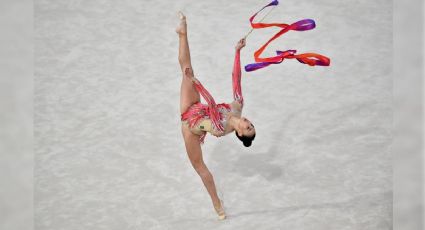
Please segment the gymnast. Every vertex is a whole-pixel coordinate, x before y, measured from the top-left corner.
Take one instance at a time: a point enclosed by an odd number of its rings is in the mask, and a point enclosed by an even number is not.
[[[245,45],[245,38],[241,39],[237,44],[235,48],[235,54],[232,78],[233,93],[234,101],[229,104],[225,103],[217,104],[209,93],[195,76],[192,69],[188,42],[186,18],[182,12],[178,13],[180,21],[176,31],[179,37],[179,56],[178,58],[183,75],[182,80],[180,94],[180,108],[182,125],[181,127],[187,153],[193,167],[200,177],[210,196],[214,207],[220,220],[225,219],[226,216],[222,200],[218,197],[213,177],[203,160],[201,146],[207,133],[219,137],[226,135],[234,131],[238,139],[242,142],[244,146],[249,147],[255,137],[256,132],[252,123],[247,119],[241,115],[244,104],[241,88],[241,74],[240,51]],[[204,98],[207,104],[200,103],[200,94]]]
[[[280,64],[286,59],[295,59],[304,64],[311,66],[330,66],[330,58],[316,53],[310,53],[296,54],[297,50],[276,51],[276,56],[266,57],[261,57],[262,53],[273,40],[290,31],[303,31],[310,30],[315,28],[315,21],[311,19],[303,19],[291,24],[279,23],[261,23],[264,19],[271,11],[271,10],[258,22],[254,22],[257,14],[269,7],[273,7],[272,10],[279,4],[278,0],[273,0],[268,4],[251,16],[249,20],[252,28],[244,38],[239,41],[236,46],[234,64],[232,76],[233,95],[234,101],[229,104],[225,103],[217,104],[209,93],[194,75],[191,64],[189,47],[188,43],[186,18],[181,11],[178,13],[180,21],[176,31],[179,36],[179,55],[178,59],[183,74],[180,93],[180,107],[182,126],[182,133],[184,140],[187,153],[192,165],[201,178],[212,200],[213,205],[218,215],[221,220],[226,218],[222,200],[218,197],[213,177],[203,161],[201,146],[207,133],[219,137],[230,133],[234,131],[239,140],[242,141],[244,146],[249,147],[255,137],[256,133],[254,126],[249,120],[241,116],[242,110],[244,105],[241,88],[241,74],[240,51],[245,45],[247,36],[255,29],[259,29],[271,27],[277,27],[281,29],[253,54],[256,62],[245,66],[245,71],[249,72],[264,68],[272,64]],[[200,95],[204,98],[207,104],[200,103]]]

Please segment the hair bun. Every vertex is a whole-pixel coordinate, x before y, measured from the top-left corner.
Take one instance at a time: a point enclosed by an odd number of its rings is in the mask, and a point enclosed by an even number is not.
[[[253,141],[244,141],[243,144],[246,148],[247,147],[251,146],[252,142]]]
[[[255,133],[252,137],[241,136],[240,137],[236,131],[235,132],[235,133],[238,139],[242,142],[245,147],[247,147],[251,146],[252,142],[255,137]]]

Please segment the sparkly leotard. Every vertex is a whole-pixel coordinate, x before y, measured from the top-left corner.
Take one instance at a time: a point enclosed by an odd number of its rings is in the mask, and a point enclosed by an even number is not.
[[[243,107],[243,100],[241,88],[241,75],[240,54],[240,50],[237,50],[235,56],[232,77],[232,83],[234,102],[228,104],[226,103],[216,104],[213,98],[209,93],[197,79],[193,83],[196,89],[208,104],[204,104],[200,102],[195,103],[188,108],[185,112],[181,114],[181,120],[184,124],[188,125],[192,132],[200,136],[200,142],[203,143],[207,132],[208,132],[216,136],[221,136],[226,134],[230,131],[227,125],[228,113],[239,116]]]

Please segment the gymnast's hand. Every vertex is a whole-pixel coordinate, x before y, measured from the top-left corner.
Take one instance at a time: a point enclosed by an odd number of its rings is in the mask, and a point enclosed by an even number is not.
[[[235,48],[237,50],[241,50],[244,46],[245,48],[246,42],[245,38],[241,38],[243,39],[239,40]]]

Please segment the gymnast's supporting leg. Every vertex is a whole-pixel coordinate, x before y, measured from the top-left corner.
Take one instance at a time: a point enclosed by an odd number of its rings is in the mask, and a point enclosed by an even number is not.
[[[210,196],[214,207],[217,213],[222,209],[220,201],[217,193],[215,184],[214,179],[212,175],[203,160],[202,152],[199,139],[199,136],[192,134],[190,130],[186,127],[182,127],[182,132],[184,137],[186,149],[188,156],[193,167],[200,177]]]
[[[194,77],[190,59],[190,53],[187,36],[186,17],[182,14],[180,14],[180,24],[176,30],[179,36],[179,57],[178,57],[183,76],[181,87],[180,104],[181,113],[185,112],[192,104],[200,101],[200,96],[193,85],[190,78]],[[186,150],[191,163],[193,167],[200,177],[210,196],[214,207],[218,213],[221,209],[221,204],[217,194],[213,177],[203,160],[199,137],[191,132],[188,127],[183,125],[182,128],[182,132],[185,143]]]

